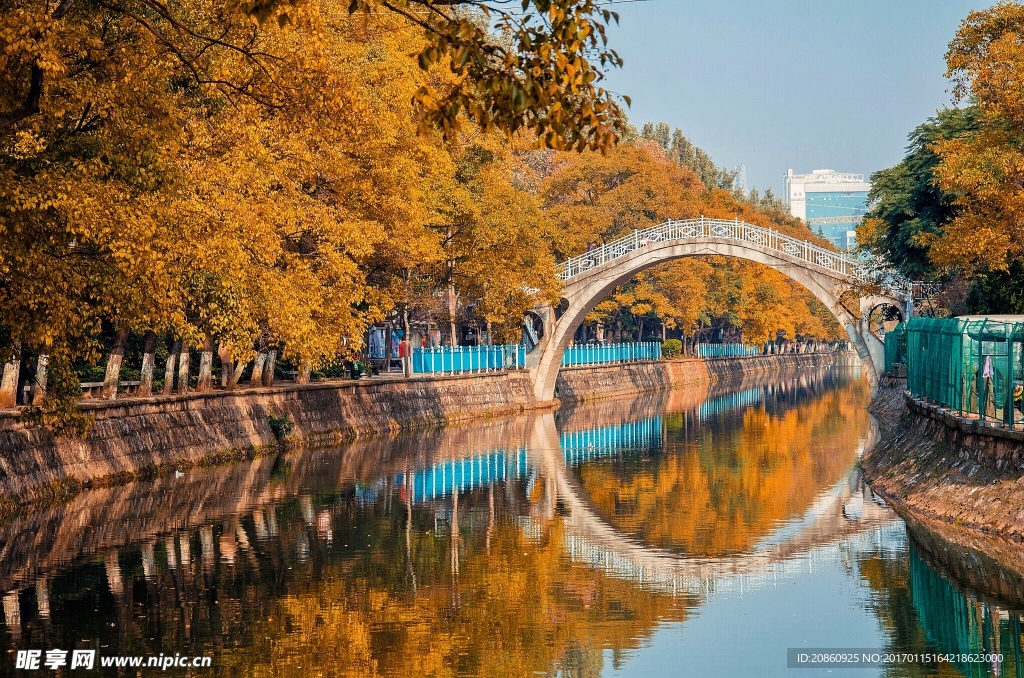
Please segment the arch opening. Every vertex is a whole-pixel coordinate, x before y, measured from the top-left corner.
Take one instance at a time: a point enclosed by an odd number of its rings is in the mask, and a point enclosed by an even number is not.
[[[533,371],[535,395],[539,400],[547,401],[554,398],[554,387],[563,352],[587,314],[616,288],[637,274],[657,265],[690,256],[715,255],[740,258],[765,265],[785,275],[804,288],[825,305],[846,332],[865,366],[873,387],[877,381],[877,356],[884,356],[884,347],[879,339],[868,330],[868,316],[871,309],[884,303],[901,308],[901,302],[895,298],[876,295],[861,299],[861,308],[849,309],[840,301],[840,296],[851,288],[850,281],[840,274],[821,267],[814,267],[794,255],[747,242],[725,238],[703,237],[687,241],[652,242],[605,263],[576,273],[566,283],[562,296],[570,303],[556,322],[550,336],[527,360],[527,366]]]

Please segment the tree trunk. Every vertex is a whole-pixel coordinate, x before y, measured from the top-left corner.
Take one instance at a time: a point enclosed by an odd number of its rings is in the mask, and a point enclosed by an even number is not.
[[[188,393],[189,388],[189,375],[190,349],[186,343],[182,342],[179,358],[178,373],[178,386],[177,393],[182,394]]]
[[[212,366],[213,360],[214,340],[212,336],[207,335],[204,340],[200,357],[199,372],[197,382],[197,392],[208,392],[212,390]]]
[[[145,336],[144,351],[140,377],[140,383],[137,395],[141,397],[148,397],[152,395],[152,386],[155,358],[156,334],[152,331],[148,331]]]
[[[173,392],[175,368],[176,357],[179,350],[180,342],[174,341],[169,351],[165,366],[165,373],[162,391],[162,395],[169,395]]]
[[[263,373],[262,382],[262,386],[271,386],[273,383],[275,375],[276,359],[276,350],[269,351]]]
[[[33,390],[32,405],[37,406],[41,406],[44,402],[47,380],[48,354],[40,354],[37,359],[36,380],[35,386]]]
[[[233,361],[232,357],[228,353],[228,360],[226,364],[230,366],[229,372],[225,384],[226,390],[233,391],[236,387],[243,371],[246,363]],[[222,365],[224,363],[222,358]]]
[[[450,346],[454,347],[458,345],[458,341],[456,337],[457,329],[456,325],[457,317],[457,299],[454,284],[450,283],[448,287],[448,312],[449,318]]]
[[[411,340],[411,336],[409,320],[408,306],[403,306],[403,340],[405,343],[405,348],[403,360],[403,376],[410,379],[413,375],[412,368],[412,357],[413,345]]]
[[[20,344],[16,343],[14,347],[16,354],[16,359],[5,364],[3,370],[2,378],[0,378],[0,409],[15,407],[17,404],[17,392],[19,381],[21,361],[20,360]]]
[[[112,399],[116,398],[120,377],[120,371],[123,359],[124,350],[128,336],[128,332],[127,328],[117,329],[115,336],[115,341],[109,356],[101,396],[104,399]]]
[[[310,382],[311,374],[311,366],[307,363],[302,363],[299,367],[296,377],[296,384],[307,384]]]
[[[269,354],[265,351],[259,351],[255,359],[250,379],[250,386],[258,386],[262,385],[264,368]]]
[[[235,366],[230,352],[223,344],[219,344],[218,347],[217,355],[221,363],[221,387],[226,388],[228,383],[231,379],[232,373]]]

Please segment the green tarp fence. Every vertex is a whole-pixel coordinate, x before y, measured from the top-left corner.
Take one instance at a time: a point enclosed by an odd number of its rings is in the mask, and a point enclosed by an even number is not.
[[[898,363],[905,364],[906,360],[907,341],[906,336],[906,324],[901,322],[892,330],[887,333],[884,338],[885,352],[885,372],[892,372],[893,365]]]
[[[957,412],[974,414],[983,419],[1002,422],[1007,426],[1024,422],[1021,410],[1021,395],[1024,390],[1024,323],[1011,323],[989,320],[970,320],[915,317],[906,325],[907,388],[913,395],[927,399]]]

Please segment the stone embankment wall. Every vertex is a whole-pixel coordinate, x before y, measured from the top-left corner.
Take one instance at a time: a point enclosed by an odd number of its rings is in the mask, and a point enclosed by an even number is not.
[[[435,428],[402,438],[398,444],[365,437],[346,444],[343,455],[317,448],[296,448],[283,457],[267,455],[246,462],[185,471],[180,477],[168,474],[134,482],[90,489],[66,500],[21,513],[0,524],[0,592],[25,587],[39,576],[56,571],[70,563],[131,544],[147,543],[179,531],[191,532],[214,523],[238,521],[258,510],[273,512],[275,506],[298,499],[301,504],[313,494],[335,490],[343,482],[373,483],[383,475],[392,475],[449,459],[461,459],[484,450],[524,448],[537,413],[528,413],[464,425]]]
[[[557,399],[568,402],[576,402],[613,397],[640,392],[674,389],[701,383],[715,383],[721,381],[740,381],[743,377],[755,374],[767,375],[798,368],[831,366],[848,358],[828,353],[816,354],[795,354],[702,359],[686,359],[631,363],[612,369],[607,366],[581,366],[562,368],[559,373],[555,391]]]
[[[186,467],[255,456],[278,448],[269,418],[285,416],[295,425],[289,440],[301,446],[324,446],[361,435],[435,426],[463,419],[512,414],[559,404],[533,402],[531,385],[525,372],[356,382],[336,381],[180,395],[83,402],[82,409],[95,417],[95,424],[85,439],[52,438],[42,429],[18,422],[16,411],[0,412],[0,497],[20,501],[73,491],[82,484],[101,485],[151,474],[155,470]],[[559,379],[559,399],[568,402],[648,391],[660,391],[797,367],[832,364],[834,357],[825,353],[704,360],[694,359],[567,369]]]
[[[961,419],[907,397],[904,391],[905,381],[899,380],[889,386],[881,388],[870,408],[881,428],[880,442],[864,456],[863,469],[871,487],[911,519],[945,525],[954,536],[960,534],[967,540],[973,532],[997,536],[1019,542],[1024,539],[1024,437]]]
[[[99,479],[114,480],[131,478],[160,467],[180,468],[257,455],[262,451],[278,449],[269,416],[286,416],[295,424],[290,439],[305,446],[323,446],[366,434],[436,426],[461,419],[520,412],[540,404],[530,403],[532,388],[525,374],[511,373],[371,382],[338,381],[147,398],[84,402],[81,408],[96,419],[91,431],[84,439],[52,438],[42,429],[18,423],[14,412],[0,412],[0,496],[28,498],[41,491],[50,493],[64,485]]]

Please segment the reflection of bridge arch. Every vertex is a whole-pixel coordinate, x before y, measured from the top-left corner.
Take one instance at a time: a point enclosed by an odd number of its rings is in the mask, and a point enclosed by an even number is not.
[[[776,231],[738,221],[702,219],[671,221],[632,234],[563,263],[559,275],[565,284],[563,293],[566,309],[555,322],[552,312],[548,314],[549,333],[527,359],[534,385],[535,397],[541,400],[551,400],[563,352],[586,315],[616,287],[647,268],[685,256],[718,255],[742,258],[766,265],[788,276],[806,288],[828,308],[846,330],[873,382],[884,366],[884,346],[868,329],[865,311],[885,302],[905,309],[909,286],[905,281],[862,260],[784,235]],[[880,285],[887,291],[879,295],[860,295],[860,309],[849,309],[839,300],[844,292],[872,285]]]
[[[529,487],[539,482],[545,490],[521,524],[528,535],[539,538],[545,524],[558,512],[564,516],[566,548],[571,558],[621,578],[626,578],[667,592],[696,593],[725,588],[748,590],[809,568],[809,556],[834,547],[843,538],[896,524],[895,514],[874,502],[869,490],[857,478],[843,480],[819,494],[801,518],[789,522],[762,538],[750,552],[716,557],[691,557],[647,546],[609,525],[592,507],[570,468],[597,458],[615,456],[625,450],[637,451],[657,449],[663,441],[663,419],[656,416],[561,431],[557,430],[553,413],[533,418],[522,449],[495,450],[437,462],[395,477],[395,486],[409,489],[413,503],[438,501],[494,482],[525,478]],[[715,417],[728,410],[740,410],[765,400],[764,386],[724,394],[706,401],[693,412],[701,420]],[[803,387],[814,387],[813,377]]]
[[[791,567],[796,557],[851,535],[892,523],[896,518],[890,509],[863,499],[864,485],[844,480],[821,494],[805,514],[798,531],[791,535],[783,531],[765,539],[753,552],[717,557],[689,557],[646,546],[623,534],[608,524],[590,507],[578,483],[567,468],[576,456],[563,449],[551,414],[536,419],[529,447],[531,460],[545,480],[547,490],[542,505],[536,508],[537,518],[546,519],[553,517],[556,505],[561,509],[567,529],[567,547],[573,557],[621,576],[626,576],[662,589],[681,593],[705,591],[712,582],[731,577],[750,585],[761,578],[770,579]],[[849,517],[855,504],[857,519]]]

